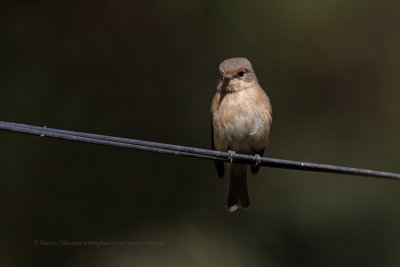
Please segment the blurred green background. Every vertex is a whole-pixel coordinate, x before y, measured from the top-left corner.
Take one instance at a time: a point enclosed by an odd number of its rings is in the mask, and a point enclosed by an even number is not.
[[[229,57],[247,56],[253,64],[261,84],[271,98],[273,107],[273,125],[266,156],[399,172],[400,115],[400,1],[346,1],[342,0],[312,1],[161,1],[56,1],[50,2],[14,1],[3,5],[1,18],[0,105],[0,120],[206,148],[210,148],[209,107],[216,88],[218,63]],[[400,263],[400,182],[358,177],[267,168],[249,180],[252,209],[231,214],[225,208],[227,179],[218,179],[212,162],[0,132],[0,232],[0,257],[2,266],[396,266]],[[57,246],[33,245],[34,240],[165,242],[163,246]]]

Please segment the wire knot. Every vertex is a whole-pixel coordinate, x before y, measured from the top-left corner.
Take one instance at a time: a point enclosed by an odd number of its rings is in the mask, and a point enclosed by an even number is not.
[[[40,137],[44,137],[45,135],[45,133],[43,131],[42,134],[41,133]],[[47,127],[48,126],[44,126],[45,130]]]

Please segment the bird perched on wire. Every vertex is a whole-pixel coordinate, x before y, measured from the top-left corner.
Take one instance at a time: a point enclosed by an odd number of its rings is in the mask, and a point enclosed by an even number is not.
[[[227,208],[231,213],[239,208],[248,208],[250,204],[247,186],[247,165],[232,163],[234,159],[235,153],[249,154],[254,155],[259,159],[263,155],[267,142],[272,120],[272,109],[268,96],[259,84],[252,66],[249,60],[245,58],[230,58],[223,61],[219,66],[219,70],[221,77],[217,86],[217,91],[213,99],[211,107],[211,139],[213,149],[221,151],[228,151],[231,155],[231,162],[229,165],[229,179],[227,201]],[[216,161],[215,163],[219,177],[224,177],[224,162]],[[250,168],[253,174],[257,173],[259,169],[259,160]]]

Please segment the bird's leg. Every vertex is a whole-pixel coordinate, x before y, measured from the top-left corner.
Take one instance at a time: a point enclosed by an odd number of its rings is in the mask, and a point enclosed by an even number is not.
[[[228,151],[229,155],[228,159],[230,164],[231,163],[235,160],[235,159],[237,155],[236,154],[233,150],[229,149]]]
[[[261,161],[261,157],[263,156],[265,148],[261,150],[253,150],[254,152],[254,163],[251,167],[251,172],[254,174],[258,173],[259,169],[260,169]]]

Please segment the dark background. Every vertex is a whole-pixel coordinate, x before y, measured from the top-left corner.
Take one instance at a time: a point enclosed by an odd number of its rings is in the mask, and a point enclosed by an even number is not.
[[[216,88],[218,63],[229,57],[244,56],[251,60],[261,84],[271,98],[273,107],[273,125],[266,156],[399,172],[400,122],[399,118],[400,80],[400,1],[346,1],[342,0],[322,1],[159,1],[59,1],[47,2],[16,1],[3,5],[1,17],[0,120],[199,147],[210,148],[209,107]],[[252,209],[231,214],[225,210],[226,180],[218,180],[212,162],[0,132],[0,257],[2,266],[304,266],[398,266],[400,262],[400,182],[359,177],[264,168],[249,180]],[[157,241],[166,243],[161,246],[85,246],[33,245],[33,241]]]

